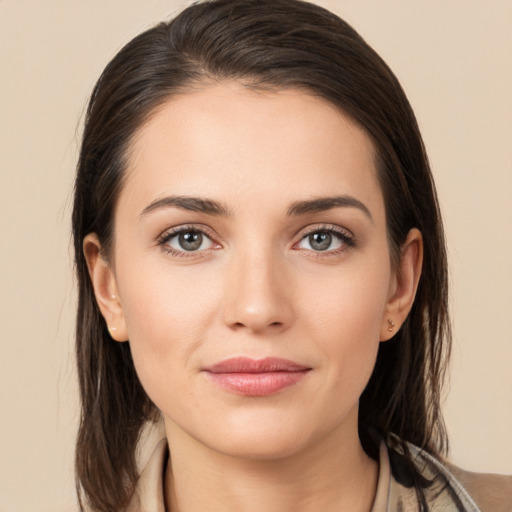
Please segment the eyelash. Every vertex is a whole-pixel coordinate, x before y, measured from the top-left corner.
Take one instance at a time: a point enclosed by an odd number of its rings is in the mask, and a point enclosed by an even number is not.
[[[171,247],[168,243],[171,239],[183,233],[192,232],[199,233],[209,239],[213,244],[220,245],[214,241],[214,235],[204,227],[200,227],[191,225],[184,225],[167,231],[158,237],[157,243],[165,253],[169,254],[174,257],[183,258],[196,258],[200,255],[204,257],[205,253],[209,253],[213,250],[212,248],[199,251],[180,251]]]
[[[199,233],[209,239],[212,244],[221,245],[214,241],[214,235],[203,226],[185,225],[167,231],[158,237],[157,244],[164,252],[178,258],[196,258],[210,253],[214,248],[192,251],[180,251],[173,248],[169,245],[169,241],[173,238],[183,233],[192,232]],[[315,257],[326,257],[336,255],[346,251],[354,247],[356,243],[354,235],[347,230],[333,225],[323,225],[312,227],[301,233],[299,240],[292,245],[295,247],[312,234],[317,233],[327,233],[333,235],[342,243],[342,247],[332,250],[318,251],[303,249]]]
[[[296,246],[311,235],[315,233],[327,233],[335,236],[342,244],[340,248],[332,250],[319,251],[307,250],[313,257],[326,257],[338,255],[356,246],[356,241],[354,235],[349,231],[336,225],[322,225],[320,226],[315,226],[307,230],[301,234],[299,241],[293,245]]]

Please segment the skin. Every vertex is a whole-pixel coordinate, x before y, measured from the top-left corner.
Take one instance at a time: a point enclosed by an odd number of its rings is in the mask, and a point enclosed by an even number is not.
[[[412,229],[401,251],[400,268],[392,268],[387,239],[384,201],[376,175],[374,149],[368,135],[333,105],[298,91],[258,92],[234,83],[220,83],[175,96],[158,109],[138,132],[130,151],[126,182],[116,205],[114,251],[108,263],[100,255],[100,243],[93,233],[83,243],[98,303],[116,342],[129,341],[141,384],[163,415],[172,458],[165,479],[166,507],[183,512],[208,511],[370,511],[377,483],[378,464],[365,455],[357,434],[358,400],[373,370],[379,343],[391,338],[411,309],[421,269],[422,249],[420,232]],[[312,369],[296,384],[264,397],[240,396],[217,386],[202,370],[207,366],[235,356],[287,358]],[[230,215],[219,215],[154,203],[170,196],[192,196],[219,202]],[[350,198],[353,204],[289,215],[291,204],[331,196]],[[186,252],[169,230],[179,228],[202,230],[205,234],[199,250]],[[320,251],[309,236],[312,232],[332,236],[329,248]],[[391,333],[389,319],[396,324]]]

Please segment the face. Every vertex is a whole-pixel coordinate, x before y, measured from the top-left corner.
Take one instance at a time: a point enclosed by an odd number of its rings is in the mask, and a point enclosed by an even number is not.
[[[136,369],[143,387],[164,416],[168,437],[185,436],[218,452],[247,457],[276,457],[302,450],[332,436],[340,441],[356,440],[358,400],[372,372],[380,340],[386,339],[399,287],[390,263],[384,204],[376,173],[372,143],[365,132],[329,103],[297,91],[257,92],[226,82],[176,96],[163,105],[138,132],[130,152],[126,179],[115,213],[114,251],[110,265],[98,279],[114,298],[103,300],[102,310],[118,341],[129,340]]]

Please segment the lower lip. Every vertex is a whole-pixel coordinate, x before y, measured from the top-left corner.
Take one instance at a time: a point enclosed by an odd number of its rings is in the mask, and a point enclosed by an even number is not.
[[[272,395],[286,388],[296,384],[305,377],[309,370],[288,372],[288,371],[256,373],[218,373],[206,372],[209,378],[213,380],[216,384],[225,389],[239,395],[258,397]]]

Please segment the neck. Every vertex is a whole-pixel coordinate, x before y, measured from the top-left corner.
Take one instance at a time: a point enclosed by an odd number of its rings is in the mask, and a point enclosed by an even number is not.
[[[270,459],[244,458],[221,453],[200,443],[175,426],[166,424],[171,456],[165,478],[167,511],[172,512],[225,512],[235,510],[246,512],[318,512],[337,512],[345,510],[353,512],[369,512],[373,505],[378,475],[378,464],[366,455],[360,444],[356,430],[352,440],[340,439],[340,432],[332,432],[308,448],[287,456]]]

